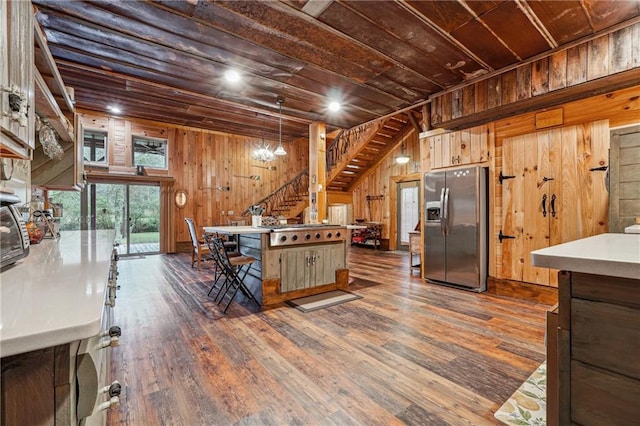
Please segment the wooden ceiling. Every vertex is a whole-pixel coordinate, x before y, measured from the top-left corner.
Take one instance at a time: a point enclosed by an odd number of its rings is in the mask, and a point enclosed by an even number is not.
[[[65,84],[74,88],[77,108],[107,112],[107,105],[117,105],[129,116],[250,136],[278,139],[278,95],[286,99],[282,107],[282,132],[285,142],[307,136],[310,122],[326,121],[328,131],[357,125],[425,101],[429,96],[477,77],[529,59],[640,16],[639,0],[597,0],[555,1],[540,0],[490,1],[436,1],[414,0],[380,1],[289,0],[281,1],[208,1],[196,0],[122,1],[32,0],[37,9],[37,19],[44,32]],[[223,73],[234,68],[242,74],[241,84],[231,85],[225,82]],[[328,113],[327,103],[334,98],[344,103],[340,113]]]

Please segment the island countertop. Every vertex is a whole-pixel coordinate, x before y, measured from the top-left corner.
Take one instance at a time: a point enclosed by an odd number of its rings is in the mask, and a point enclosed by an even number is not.
[[[255,234],[270,233],[272,230],[265,228],[261,228],[249,226],[204,226],[203,229],[205,233],[212,233],[235,234]]]
[[[640,234],[623,234],[609,233],[594,236],[537,250],[531,252],[532,263],[536,266],[608,276],[636,279],[640,278]]]
[[[58,240],[44,239],[40,244],[30,246],[30,255],[0,274],[0,357],[17,354],[58,345],[94,336],[100,332],[107,283],[113,248],[114,230],[106,231],[79,231],[63,232]]]

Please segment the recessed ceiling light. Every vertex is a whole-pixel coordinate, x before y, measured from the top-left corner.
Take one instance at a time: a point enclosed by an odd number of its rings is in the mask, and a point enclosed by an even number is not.
[[[340,103],[336,101],[331,101],[333,102],[330,102],[328,107],[330,111],[335,112],[340,110],[341,109],[341,105]]]
[[[107,108],[110,112],[117,114],[121,113],[122,112],[120,108],[116,106],[108,105]]]
[[[229,82],[234,83],[239,81],[240,79],[240,75],[237,71],[233,70],[227,70],[224,75],[226,80]]]

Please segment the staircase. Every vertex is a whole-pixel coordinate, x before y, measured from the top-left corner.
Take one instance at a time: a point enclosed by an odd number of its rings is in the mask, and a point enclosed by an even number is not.
[[[418,133],[422,130],[418,124],[422,117],[416,117],[419,113],[409,110],[395,115],[343,131],[336,136],[327,149],[327,190],[348,192],[394,149],[402,143],[402,139],[414,128]]]
[[[327,149],[327,190],[348,192],[391,152],[401,144],[404,137],[414,128],[418,133],[422,130],[418,124],[421,119],[421,113],[409,110],[340,132],[332,141]],[[309,177],[308,170],[304,170],[294,178],[263,199],[253,204],[263,207],[266,215],[292,218],[298,216],[309,204]],[[249,215],[249,207],[241,214]]]
[[[264,198],[253,204],[265,208],[265,215],[272,216],[283,216],[287,218],[292,218],[298,216],[309,204],[309,196],[308,192],[309,184],[309,174],[307,168],[295,177]],[[240,214],[244,215],[249,215],[249,208],[248,208]]]

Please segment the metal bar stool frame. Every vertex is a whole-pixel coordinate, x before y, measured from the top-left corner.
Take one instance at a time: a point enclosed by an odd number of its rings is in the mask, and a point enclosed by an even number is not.
[[[248,256],[241,256],[229,257],[228,253],[225,249],[223,241],[217,237],[210,237],[206,239],[211,253],[216,261],[219,271],[209,292],[208,295],[214,290],[221,276],[225,275],[225,279],[215,295],[214,300],[219,304],[229,295],[228,300],[224,308],[223,313],[225,313],[239,290],[248,298],[260,306],[259,302],[244,283],[244,279],[247,275],[255,258]]]

